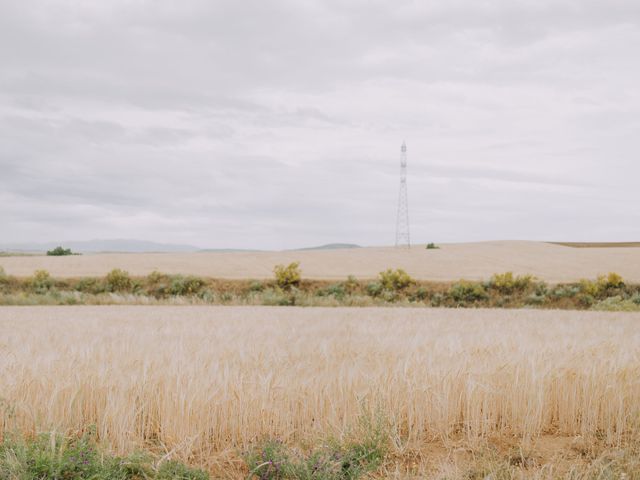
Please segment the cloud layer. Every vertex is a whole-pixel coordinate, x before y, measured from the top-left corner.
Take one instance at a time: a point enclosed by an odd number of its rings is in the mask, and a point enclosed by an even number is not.
[[[444,1],[436,2],[361,0],[258,0],[44,1],[0,3],[0,215],[2,243],[53,239],[136,238],[213,247],[284,248],[332,242],[387,244],[393,243],[398,182],[399,146],[406,139],[409,151],[409,208],[414,241],[466,241],[492,239],[640,240],[640,161],[640,61],[640,4],[633,0]]]

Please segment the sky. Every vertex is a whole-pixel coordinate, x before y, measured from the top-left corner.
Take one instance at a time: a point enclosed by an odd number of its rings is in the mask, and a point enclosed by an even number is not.
[[[400,144],[407,143],[409,212],[412,242],[462,242],[505,239],[585,241],[640,241],[640,3],[636,0],[243,0],[0,0],[0,243],[107,238],[131,238],[215,248],[283,249],[337,242],[377,245],[394,244],[399,184]]]

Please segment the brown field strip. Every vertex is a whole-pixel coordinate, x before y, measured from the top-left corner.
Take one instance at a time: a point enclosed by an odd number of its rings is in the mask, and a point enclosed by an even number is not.
[[[640,248],[640,242],[548,242],[555,245],[565,246],[575,248]]]

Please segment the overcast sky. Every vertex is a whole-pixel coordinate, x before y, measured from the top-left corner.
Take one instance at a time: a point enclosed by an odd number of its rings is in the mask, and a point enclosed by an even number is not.
[[[215,247],[278,249],[338,242],[378,245],[394,243],[401,142],[407,142],[409,207],[412,239],[418,243],[498,239],[581,240],[640,240],[640,3],[636,0],[448,0],[432,1],[384,0],[66,0],[44,1],[0,0],[0,242],[132,238]]]

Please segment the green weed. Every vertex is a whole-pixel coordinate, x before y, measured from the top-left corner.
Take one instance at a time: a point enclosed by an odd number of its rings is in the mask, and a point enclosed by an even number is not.
[[[90,432],[75,438],[54,433],[40,435],[32,439],[6,437],[0,445],[0,479],[7,480],[133,480],[208,480],[209,476],[205,472],[174,461],[166,461],[156,465],[152,456],[138,453],[123,457],[113,456],[101,451],[94,439],[94,433]]]
[[[292,448],[275,439],[268,439],[255,446],[244,457],[249,470],[248,479],[269,480],[355,480],[378,468],[384,460],[387,450],[387,434],[381,417],[362,416],[359,420],[353,440],[342,441],[330,440],[323,442],[307,451]]]

